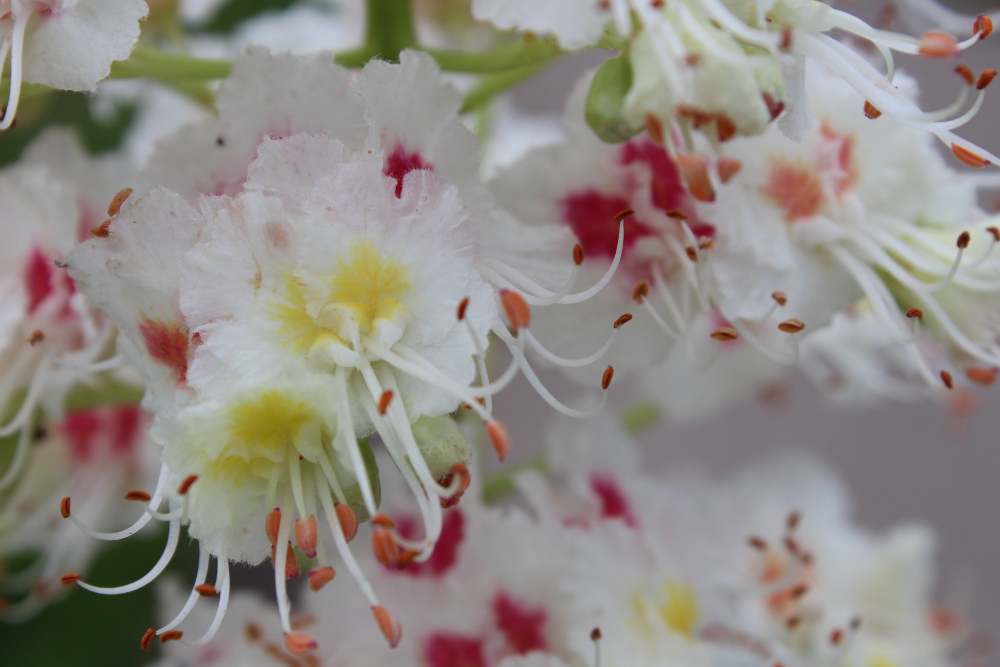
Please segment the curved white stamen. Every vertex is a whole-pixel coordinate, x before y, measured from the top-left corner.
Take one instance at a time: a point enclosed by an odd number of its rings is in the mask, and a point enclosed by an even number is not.
[[[0,438],[9,436],[28,422],[36,405],[41,392],[43,379],[47,367],[40,365],[34,375],[19,409],[9,422],[0,428]],[[4,488],[9,485],[11,472],[16,470],[20,467],[13,462],[0,483],[0,489]]]
[[[580,367],[590,365],[600,359],[611,349],[620,329],[614,328],[607,341],[594,353],[586,357],[572,359],[556,355],[544,347],[534,336],[529,329],[524,329],[526,340],[541,357],[554,364],[564,367]]]
[[[913,341],[905,345],[912,357],[921,376],[928,385],[935,388],[942,388],[943,384],[943,380],[930,369],[919,348],[921,317],[912,317],[913,327]]]
[[[588,410],[579,410],[568,407],[555,398],[539,379],[526,359],[522,358],[519,363],[522,373],[542,399],[546,401],[550,406],[561,413],[571,417],[582,418],[590,418],[600,413],[607,401],[607,390],[602,390],[601,398],[596,406]]]
[[[342,503],[346,502],[346,496],[336,476],[335,471],[325,451],[322,451],[318,457],[318,461],[325,478],[335,494],[338,501]]]
[[[158,562],[146,575],[130,584],[116,587],[100,587],[78,581],[78,585],[92,592],[107,595],[111,595],[128,593],[141,588],[150,583],[158,577],[168,565],[178,544],[180,532],[180,521],[171,521],[166,546]]]
[[[468,319],[464,319],[465,328],[473,344],[475,352],[475,358],[478,370],[480,383],[481,386],[487,386],[490,384],[488,368],[486,362],[486,355],[471,324]],[[492,413],[492,394],[488,394],[484,397],[486,402],[485,407],[488,412]],[[513,369],[513,373],[516,373],[516,362],[509,367]]]
[[[677,331],[670,327],[664,319],[650,302],[648,298],[644,298],[642,305],[657,324],[669,337],[676,339],[680,337],[681,332]]]
[[[359,486],[365,506],[370,516],[374,516],[377,509],[366,466],[364,462],[351,420],[348,396],[348,382],[346,371],[343,367],[337,367],[335,374],[338,390],[338,427],[344,440],[344,445],[347,449],[355,477]],[[340,423],[344,424],[341,429]]]
[[[866,295],[871,303],[875,311],[889,327],[894,338],[901,342],[906,343],[912,340],[912,333],[903,329],[902,321],[903,317],[896,302],[889,293],[885,285],[877,278],[869,267],[861,263],[845,249],[837,245],[830,245],[829,250],[851,274],[855,281]]]
[[[0,478],[0,491],[4,490],[16,480],[25,462],[33,434],[30,421],[24,424],[19,434],[14,456],[10,466],[2,478]]]
[[[285,511],[281,514],[275,547],[274,570],[275,589],[279,614],[282,626],[284,632],[292,632],[290,620],[290,602],[288,597],[286,581],[286,570],[289,542],[291,534],[293,520],[291,511]],[[291,491],[286,489],[283,505],[287,508],[292,505]]]
[[[569,295],[559,300],[558,303],[564,305],[576,304],[585,301],[589,299],[601,291],[611,280],[615,274],[622,260],[624,247],[624,219],[619,222],[619,232],[615,255],[611,264],[599,281],[587,290],[574,294]]]
[[[70,519],[78,528],[91,537],[105,541],[114,541],[126,538],[138,532],[149,522],[152,517],[148,510],[154,509],[159,506],[162,501],[163,491],[169,472],[166,465],[162,465],[154,492],[142,515],[128,528],[115,532],[102,532],[91,529],[78,520],[72,513]]]
[[[733,318],[730,322],[743,338],[768,359],[780,365],[794,365],[799,359],[799,346],[796,334],[787,334],[783,337],[791,341],[791,348],[785,353],[774,350],[757,336],[755,332],[738,318]]]
[[[303,490],[301,470],[299,457],[293,453],[289,458],[289,466],[290,484],[292,491],[296,509],[300,518],[305,519],[308,515],[305,505],[305,500]]]
[[[210,558],[210,554],[203,548],[199,541],[199,561],[193,587],[188,598],[180,611],[173,620],[159,629],[155,634],[160,635],[178,626],[187,617],[201,595],[195,588],[204,583],[207,577]]]
[[[3,117],[0,121],[0,131],[8,129],[13,123],[21,92],[24,38],[25,30],[33,11],[23,11],[14,18],[14,24],[10,35],[12,39],[9,48],[11,59],[8,102]],[[4,62],[0,60],[0,67]]]
[[[221,624],[228,608],[231,582],[229,572],[229,564],[228,559],[217,559],[217,564],[218,574],[216,580],[216,586],[219,591],[219,603],[211,625],[203,636],[196,640],[189,642],[182,640],[186,644],[193,647],[199,647],[204,645],[213,639]]]
[[[378,600],[371,585],[365,576],[350,550],[343,533],[329,488],[321,483],[320,471],[314,469],[320,500],[324,514],[333,537],[338,551],[348,570],[369,602],[372,607],[378,605]]]

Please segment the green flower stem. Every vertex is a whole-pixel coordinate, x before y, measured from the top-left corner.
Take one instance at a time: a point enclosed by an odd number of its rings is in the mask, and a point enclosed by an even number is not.
[[[423,49],[436,60],[441,68],[446,71],[472,73],[497,73],[521,68],[553,59],[566,53],[558,45],[554,38],[543,38],[527,33],[514,41],[491,51],[483,52],[461,52],[431,49]]]
[[[544,61],[499,73],[484,76],[475,87],[466,94],[461,111],[468,112],[479,108],[491,101],[495,97],[542,71],[550,65],[553,61]]]
[[[400,53],[403,49],[415,47],[417,43],[410,0],[366,0],[366,43],[364,48],[372,57],[376,56],[387,61],[398,62]]]
[[[225,59],[206,59],[175,53],[163,52],[144,46],[137,46],[128,60],[112,63],[110,78],[121,79],[147,77],[168,81],[187,80],[211,80],[226,77],[232,67],[232,61]]]

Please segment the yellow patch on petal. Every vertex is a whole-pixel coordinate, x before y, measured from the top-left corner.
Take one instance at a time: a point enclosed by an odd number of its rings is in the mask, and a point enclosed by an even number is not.
[[[890,656],[886,653],[881,651],[875,651],[868,660],[868,667],[899,667],[898,663]]]
[[[294,449],[296,440],[303,428],[319,418],[310,405],[304,401],[293,399],[278,390],[269,389],[262,391],[252,398],[237,402],[229,411],[228,430],[231,436],[222,456],[237,456],[249,461],[259,457],[278,462],[286,460],[290,448]]]
[[[662,633],[662,626],[656,627],[653,620],[658,618],[664,626],[689,640],[694,640],[699,613],[695,592],[689,584],[668,580],[663,587],[662,594],[651,599],[648,590],[636,590],[631,597],[632,616],[631,624],[636,632],[649,640]]]
[[[369,333],[373,331],[373,325],[376,319],[391,320],[406,316],[407,312],[401,301],[411,286],[405,266],[382,255],[374,244],[362,241],[355,244],[349,251],[347,261],[339,260],[337,268],[329,281],[330,293],[326,304],[320,311],[317,320],[331,328],[338,328],[340,319],[346,315],[353,318],[360,332]]]
[[[308,353],[316,343],[327,342],[342,342],[340,338],[316,322],[307,310],[307,305],[302,286],[294,275],[286,275],[283,287],[283,301],[272,303],[268,309],[271,315],[281,323],[278,333],[295,353]]]

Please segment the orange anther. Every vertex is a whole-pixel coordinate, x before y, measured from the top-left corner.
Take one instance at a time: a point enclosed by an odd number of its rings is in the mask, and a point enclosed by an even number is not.
[[[70,497],[64,497],[61,501],[60,506],[60,510],[62,518],[69,518],[71,513],[71,501]]]
[[[632,209],[628,208],[621,211],[615,215],[614,220],[617,223],[619,223],[626,218],[632,216],[636,212]]]
[[[664,145],[664,133],[662,124],[658,118],[650,114],[646,118],[646,130],[652,140],[659,145]]]
[[[584,259],[584,251],[583,246],[579,243],[575,243],[573,250],[573,261],[577,266],[581,265]]]
[[[599,628],[595,627],[591,632],[590,637],[592,641],[596,642],[602,639],[602,634]]]
[[[500,291],[500,300],[511,327],[516,331],[530,324],[531,316],[530,308],[523,296],[517,292],[510,290],[504,289]]]
[[[727,116],[723,114],[720,114],[715,117],[716,123],[717,134],[719,142],[725,142],[732,138],[737,133],[737,128],[734,122]]]
[[[603,390],[607,390],[611,383],[614,375],[614,370],[613,366],[609,365],[605,370],[602,375],[601,385]]]
[[[372,549],[377,561],[385,566],[395,566],[399,558],[399,547],[395,539],[387,528],[383,528],[379,527],[374,529],[371,536]]]
[[[109,218],[101,224],[91,229],[90,232],[92,235],[101,238],[105,238],[109,237],[110,233],[109,227],[113,220]]]
[[[151,627],[144,633],[144,634],[140,641],[140,645],[141,649],[145,651],[149,649],[152,641],[156,635],[156,629]]]
[[[356,536],[359,523],[358,516],[355,510],[346,504],[336,503],[335,508],[339,523],[346,541],[349,542]]]
[[[974,35],[979,35],[979,39],[984,39],[992,33],[993,29],[993,23],[991,18],[983,14],[979,14],[976,18],[973,25],[974,29]]]
[[[922,38],[918,51],[920,55],[931,58],[948,58],[958,56],[960,52],[957,41],[954,36],[941,31],[933,30],[925,33]]]
[[[976,86],[977,90],[982,90],[989,86],[992,81],[997,75],[997,71],[992,69],[988,69],[983,71],[977,81]]]
[[[640,304],[643,303],[644,298],[648,297],[649,291],[649,284],[648,280],[644,278],[635,283],[632,289],[631,296],[633,300]]]
[[[963,231],[959,236],[957,240],[956,244],[959,249],[966,249],[971,241],[971,234],[967,231]]]
[[[787,296],[785,292],[781,291],[776,291],[771,294],[774,301],[780,306],[785,306],[787,302]]]
[[[685,252],[690,261],[697,262],[699,258],[697,251],[693,246],[685,246]]]
[[[739,335],[736,329],[729,327],[718,327],[709,335],[714,339],[720,341],[732,341],[738,339]]]
[[[460,321],[464,320],[466,311],[469,304],[469,297],[464,297],[459,303],[457,310],[457,319]]]
[[[618,318],[615,322],[613,326],[614,330],[619,328],[626,323],[632,320],[633,318],[632,314],[628,313],[625,313]]]
[[[843,638],[843,631],[840,629],[834,629],[830,634],[829,640],[832,645],[837,646],[842,642]]]
[[[44,340],[45,337],[43,332],[39,329],[35,329],[30,335],[28,339],[28,343],[33,347]]]
[[[312,591],[320,591],[324,586],[335,578],[336,573],[333,567],[329,566],[324,566],[319,568],[311,570],[308,574],[308,578],[309,586]]]
[[[684,212],[674,209],[669,209],[664,213],[672,219],[679,220],[687,220],[688,216]]]
[[[294,655],[303,655],[312,651],[318,647],[317,643],[312,637],[307,634],[299,632],[284,632],[284,643],[287,650]]]
[[[1000,242],[1000,228],[992,226],[985,229],[993,236],[995,242]]]
[[[466,464],[462,462],[459,462],[452,465],[452,472],[459,477],[458,491],[462,492],[466,491],[471,483],[471,475]]]
[[[390,389],[386,389],[380,397],[378,404],[378,410],[381,415],[385,414],[395,393]]]
[[[786,519],[786,526],[787,530],[791,531],[795,531],[798,527],[801,521],[801,515],[798,511],[794,511],[789,513],[788,517]]]
[[[997,367],[977,367],[967,369],[966,374],[967,378],[976,383],[985,386],[989,386],[995,383],[1000,371]]]
[[[849,626],[852,631],[856,631],[862,626],[862,621],[861,617],[855,616],[850,621]]]
[[[965,80],[968,85],[972,85],[975,81],[975,76],[971,69],[966,64],[960,64],[955,68],[955,72],[961,76]]]
[[[753,548],[762,551],[766,551],[768,547],[766,541],[759,537],[755,536],[750,536],[747,540],[748,544]]]
[[[249,642],[258,642],[263,636],[263,631],[258,624],[250,622],[245,625],[244,632],[246,637]]]
[[[796,599],[803,597],[809,590],[809,586],[803,583],[797,585],[789,591],[790,596]]]
[[[400,625],[392,615],[381,605],[376,605],[372,607],[373,615],[382,633],[388,642],[391,648],[395,648],[401,639],[402,635],[402,629]]]
[[[778,329],[786,333],[796,333],[801,331],[805,328],[805,324],[799,319],[795,318],[791,318],[780,323],[779,322]]]
[[[865,116],[869,119],[876,119],[882,115],[882,112],[873,105],[867,100],[864,105],[864,112]]]
[[[293,549],[291,542],[289,541],[286,548],[285,579],[294,579],[301,575],[301,570]]]
[[[397,561],[396,567],[401,570],[409,566],[412,562],[421,552],[409,549],[403,549]]]
[[[107,212],[109,216],[114,216],[119,212],[120,208],[127,198],[132,194],[133,190],[132,188],[122,188],[114,197],[109,205]]]
[[[496,419],[492,419],[484,422],[484,427],[493,449],[500,462],[504,460],[509,452],[510,448],[510,439],[506,428],[503,423]]]
[[[315,558],[318,539],[317,521],[314,515],[310,515],[304,519],[296,520],[294,524],[294,533],[296,543],[302,552],[309,558]]]
[[[742,168],[742,162],[736,158],[732,157],[721,157],[717,163],[717,170],[722,183],[728,183]]]
[[[782,30],[781,39],[778,47],[783,51],[788,51],[792,44],[793,31],[791,26],[785,25]]]
[[[950,389],[954,388],[952,375],[946,370],[941,370],[940,376],[946,388]]]
[[[265,523],[265,532],[272,546],[277,544],[278,535],[281,518],[281,511],[279,508],[275,508],[267,515]]]
[[[372,524],[380,527],[391,528],[395,527],[396,523],[389,515],[382,513],[376,513],[371,519]]]
[[[194,589],[198,594],[204,597],[214,597],[218,593],[214,586],[206,583],[195,586]]]
[[[715,200],[715,192],[708,173],[708,160],[705,156],[689,153],[682,153],[677,155],[677,162],[683,179],[692,196],[699,201],[710,202]]]
[[[975,168],[982,168],[991,162],[966,148],[954,143],[951,146],[953,154],[964,163]]]
[[[906,316],[909,318],[916,318],[922,320],[923,316],[922,310],[917,308],[911,308],[906,311]]]
[[[125,495],[125,500],[148,502],[151,500],[151,496],[146,492],[139,490],[129,490]]]
[[[65,585],[69,585],[78,582],[82,578],[81,575],[74,573],[70,573],[62,576],[61,579],[61,583]]]
[[[181,484],[178,488],[178,495],[186,495],[193,484],[198,479],[198,475],[191,474],[184,479]]]

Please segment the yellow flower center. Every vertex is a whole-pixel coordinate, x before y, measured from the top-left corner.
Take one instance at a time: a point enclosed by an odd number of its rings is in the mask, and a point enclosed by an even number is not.
[[[660,633],[660,628],[655,627],[654,620],[659,619],[667,628],[689,640],[694,640],[699,613],[696,595],[690,584],[669,580],[664,583],[661,595],[649,599],[648,591],[638,590],[632,595],[631,602],[633,613],[633,625],[641,635],[651,638]]]

